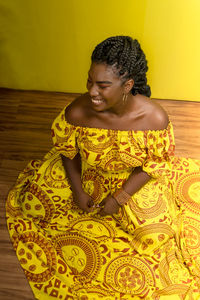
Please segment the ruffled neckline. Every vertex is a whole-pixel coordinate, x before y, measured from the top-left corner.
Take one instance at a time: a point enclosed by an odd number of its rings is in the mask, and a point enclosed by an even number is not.
[[[81,130],[98,131],[96,130],[103,132],[112,132],[119,133],[117,132],[124,134],[122,133],[127,133],[131,132],[135,134],[139,133],[142,134],[152,133],[157,133],[169,132],[172,127],[172,124],[170,120],[167,126],[168,127],[164,129],[154,130],[149,129],[147,130],[132,130],[134,129],[129,130],[111,129],[106,128],[92,127],[81,126],[72,124],[67,121],[65,117],[65,107],[63,110],[62,115],[63,113],[63,119],[67,125],[68,125],[74,128],[74,129]]]

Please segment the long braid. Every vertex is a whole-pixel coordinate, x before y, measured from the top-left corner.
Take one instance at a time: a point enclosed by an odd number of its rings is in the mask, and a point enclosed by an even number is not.
[[[105,40],[101,43],[96,46],[92,54],[92,62],[103,63],[110,65],[115,67],[121,77],[125,80],[132,78],[134,81],[134,85],[132,91],[132,95],[141,94],[145,95],[149,97],[151,95],[151,91],[149,86],[147,83],[146,73],[148,69],[147,65],[147,61],[145,55],[140,46],[139,42],[135,38],[134,40],[128,36],[114,36],[116,37],[111,37]]]

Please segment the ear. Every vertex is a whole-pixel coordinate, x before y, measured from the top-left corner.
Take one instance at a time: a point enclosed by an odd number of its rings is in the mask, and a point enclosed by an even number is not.
[[[124,84],[125,93],[127,93],[128,94],[132,89],[134,85],[134,80],[132,79],[128,79]]]

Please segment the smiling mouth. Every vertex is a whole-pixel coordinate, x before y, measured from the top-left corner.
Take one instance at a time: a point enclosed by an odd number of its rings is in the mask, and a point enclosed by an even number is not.
[[[91,98],[92,103],[96,105],[99,105],[105,102],[104,101],[103,99],[95,99]]]

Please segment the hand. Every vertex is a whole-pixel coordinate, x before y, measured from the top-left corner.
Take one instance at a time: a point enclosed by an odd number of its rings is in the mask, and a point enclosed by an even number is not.
[[[100,215],[104,216],[107,215],[112,215],[118,213],[119,211],[120,206],[116,200],[110,195],[108,195],[100,204],[101,207],[102,205],[102,209],[100,211]]]
[[[91,197],[87,193],[83,191],[84,192],[79,193],[78,195],[74,195],[73,200],[74,198],[74,201],[80,209],[81,209],[85,212],[89,212],[88,213],[92,211],[93,209],[94,203]]]

